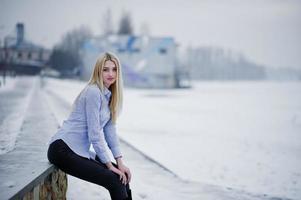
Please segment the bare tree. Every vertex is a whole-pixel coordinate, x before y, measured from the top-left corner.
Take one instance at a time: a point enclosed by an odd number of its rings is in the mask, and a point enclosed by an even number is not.
[[[102,19],[101,28],[103,35],[108,36],[106,35],[110,35],[114,33],[113,28],[112,15],[111,10],[112,9],[108,8],[104,15]]]
[[[60,43],[56,45],[52,51],[50,58],[49,64],[54,68],[61,72],[63,74],[70,74],[70,72],[74,72],[81,66],[82,62],[80,55],[80,50],[82,46],[86,40],[92,37],[92,33],[90,29],[86,26],[82,26],[80,27],[72,30],[66,33],[63,37]]]
[[[130,14],[127,12],[125,12],[122,16],[120,20],[118,34],[131,34],[129,35],[133,34],[133,30],[132,21]]]
[[[63,50],[69,51],[71,52],[78,53],[85,40],[92,37],[92,33],[90,29],[86,26],[81,26],[78,28],[76,28],[66,33],[63,37],[59,45],[59,47]]]

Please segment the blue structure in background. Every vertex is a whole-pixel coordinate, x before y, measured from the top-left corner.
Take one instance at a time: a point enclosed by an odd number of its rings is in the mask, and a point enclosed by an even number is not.
[[[91,67],[95,64],[94,62],[100,54],[106,51],[110,51],[117,54],[120,59],[123,69],[124,83],[129,86],[140,87],[163,88],[168,88],[175,87],[176,75],[175,77],[176,59],[176,45],[173,38],[169,37],[150,37],[144,36],[122,35],[109,35],[109,36],[93,38],[85,42],[82,48],[85,74],[84,79],[90,74]]]
[[[129,82],[133,83],[140,82],[147,82],[147,77],[142,75],[135,71],[133,67],[128,64],[127,62],[122,60],[122,70],[124,78]],[[116,48],[118,53],[122,53],[126,52],[130,53],[137,52],[137,49],[133,48],[133,46],[134,42],[137,37],[133,36],[130,36],[128,40],[125,47],[126,48],[122,47],[122,44],[117,42],[112,44],[112,46]],[[106,51],[105,50],[102,46],[97,46],[90,41],[86,41],[83,45],[82,49],[84,50],[86,54],[89,53],[96,54],[98,55]]]

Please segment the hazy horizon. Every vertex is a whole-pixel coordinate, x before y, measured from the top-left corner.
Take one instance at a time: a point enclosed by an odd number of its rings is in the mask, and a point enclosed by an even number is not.
[[[49,48],[59,41],[62,35],[72,29],[84,25],[88,25],[96,36],[101,33],[102,18],[109,7],[112,12],[113,27],[116,31],[122,12],[127,11],[131,13],[135,34],[139,35],[143,26],[147,26],[152,36],[172,36],[180,46],[180,50],[188,47],[207,46],[219,47],[236,52],[240,52],[255,63],[273,67],[287,67],[301,69],[301,1],[295,0],[249,0],[241,1],[235,0],[213,1],[205,0],[199,1],[195,0],[187,1],[180,0],[154,1],[146,1],[142,4],[139,0],[120,1],[110,1],[106,0],[102,1],[92,0],[87,1],[73,0],[52,1],[26,0],[21,1],[13,0],[0,0],[0,38],[2,43],[3,37],[14,32],[16,23],[21,22],[25,23],[26,38],[35,43],[41,44]]]

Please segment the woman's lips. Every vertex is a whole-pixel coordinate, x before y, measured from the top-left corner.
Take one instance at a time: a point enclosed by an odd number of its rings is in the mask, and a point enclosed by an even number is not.
[[[107,80],[111,81],[115,79],[113,78],[107,78]]]

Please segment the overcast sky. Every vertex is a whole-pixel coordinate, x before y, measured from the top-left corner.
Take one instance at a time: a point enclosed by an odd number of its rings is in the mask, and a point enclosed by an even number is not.
[[[147,24],[151,34],[155,36],[173,36],[182,49],[188,46],[215,46],[243,53],[248,58],[255,62],[274,67],[292,67],[301,69],[301,0],[165,0],[122,0],[118,1],[96,0],[54,0],[50,1],[40,0],[0,0],[0,40],[3,36],[14,32],[16,22],[25,22],[26,37],[34,42],[43,44],[47,47],[52,47],[66,31],[84,24],[89,26],[95,34],[99,34],[101,30],[102,19],[106,10],[110,7],[112,11],[112,15],[115,29],[117,29],[118,21],[123,11],[131,11],[135,33],[140,35],[143,24]]]

